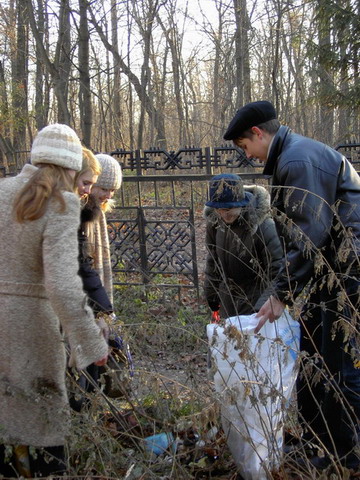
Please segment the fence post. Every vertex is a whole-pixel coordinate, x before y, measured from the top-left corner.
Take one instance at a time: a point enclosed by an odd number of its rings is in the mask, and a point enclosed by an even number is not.
[[[191,237],[192,259],[193,282],[196,289],[198,301],[200,296],[199,287],[198,269],[196,249],[195,227],[195,223],[194,214],[193,204],[192,203],[192,208],[189,209],[189,218]]]
[[[141,159],[142,154],[142,150],[138,149],[136,150],[135,151],[135,155],[136,167],[136,171],[138,176],[142,176]]]
[[[146,221],[142,207],[137,207],[137,220],[139,231],[139,243],[140,251],[141,269],[143,281],[144,285],[149,284],[150,278],[148,267],[148,261],[146,247],[146,234],[145,230],[146,226]]]
[[[206,172],[207,174],[212,175],[212,168],[211,164],[212,152],[212,148],[210,147],[205,147],[205,154],[206,168]]]

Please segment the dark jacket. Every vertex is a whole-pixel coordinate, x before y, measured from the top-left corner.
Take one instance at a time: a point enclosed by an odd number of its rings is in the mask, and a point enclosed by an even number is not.
[[[88,235],[89,229],[93,228],[94,223],[98,221],[101,215],[100,207],[94,202],[92,197],[90,196],[81,211],[80,227],[78,232],[79,246],[79,274],[83,282],[83,287],[85,292],[88,296],[90,305],[95,313],[104,312],[111,313],[113,310],[113,306],[103,285],[99,275],[94,266],[94,251],[88,239]]]
[[[264,187],[252,185],[243,187],[254,195],[249,206],[242,208],[242,213],[232,225],[226,225],[213,208],[206,207],[204,213],[207,222],[206,229],[206,244],[208,251],[205,272],[205,282],[204,287],[205,295],[211,309],[216,310],[217,304],[221,306],[220,313],[223,318],[240,314],[251,314],[258,310],[272,292],[271,281],[276,275],[282,258],[282,250],[274,222],[270,215],[270,196]]]
[[[288,127],[282,125],[274,138],[263,174],[273,176],[271,198],[274,218],[277,224],[279,235],[284,238],[286,247],[285,257],[275,282],[276,291],[279,299],[289,304],[296,298],[313,276],[322,275],[331,269],[338,272],[359,274],[358,257],[360,250],[360,180],[358,174],[347,159],[338,152],[324,144],[291,132]]]

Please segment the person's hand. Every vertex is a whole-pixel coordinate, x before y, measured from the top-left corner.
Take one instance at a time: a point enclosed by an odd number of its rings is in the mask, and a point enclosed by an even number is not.
[[[271,323],[278,319],[282,314],[284,310],[286,305],[279,300],[275,297],[271,295],[268,299],[256,314],[256,318],[259,318],[259,321],[255,329],[255,334],[257,334],[266,322],[268,319]]]
[[[212,319],[212,323],[220,323],[221,320],[219,310],[215,310],[217,311],[212,311],[212,316],[211,314]]]
[[[99,366],[103,366],[107,363],[108,359],[108,355],[106,355],[106,356],[99,360],[100,361],[94,362],[94,365]]]

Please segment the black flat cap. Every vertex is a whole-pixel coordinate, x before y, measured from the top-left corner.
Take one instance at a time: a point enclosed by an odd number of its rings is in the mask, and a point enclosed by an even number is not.
[[[268,101],[258,101],[249,103],[238,110],[228,126],[223,138],[226,140],[232,140],[241,136],[244,131],[252,127],[273,119],[277,118],[274,106]]]

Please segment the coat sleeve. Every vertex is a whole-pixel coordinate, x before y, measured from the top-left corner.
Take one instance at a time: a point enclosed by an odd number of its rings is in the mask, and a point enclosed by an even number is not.
[[[208,222],[207,221],[206,232],[206,237],[205,241],[206,243],[207,253],[205,271],[204,289],[205,297],[208,303],[210,308],[215,311],[220,304],[220,300],[217,292],[221,281],[217,265],[218,261],[216,251],[216,234],[215,227]]]
[[[261,273],[264,283],[267,287],[255,304],[255,310],[259,310],[271,294],[275,294],[274,284],[274,280],[279,271],[283,257],[283,250],[280,239],[278,235],[275,223],[272,218],[266,218],[263,223],[259,226],[259,230],[257,234],[258,254],[261,264]]]
[[[317,180],[314,172],[302,161],[294,160],[286,164],[279,173],[279,183],[282,187],[275,187],[283,190],[281,193],[284,207],[282,212],[274,212],[279,231],[285,239],[286,247],[284,251],[284,257],[279,272],[275,281],[275,285],[278,298],[285,303],[291,304],[302,291],[314,273],[314,264],[317,256],[328,240],[333,220],[332,199],[327,198],[326,192],[319,192],[315,184]],[[276,210],[276,193],[273,205]]]
[[[79,274],[82,280],[83,288],[89,299],[89,303],[95,314],[102,312],[110,313],[113,312],[113,306],[103,285],[98,273],[93,266],[93,259],[86,254],[86,235],[82,233],[83,229],[80,227],[78,236],[79,240]]]
[[[108,347],[99,327],[96,323],[91,309],[88,305],[82,286],[81,280],[78,274],[78,239],[77,234],[79,225],[80,211],[79,199],[72,193],[65,192],[66,209],[64,213],[59,212],[58,204],[50,203],[47,214],[47,221],[44,228],[43,237],[43,253],[44,283],[52,306],[58,318],[70,345],[71,353],[77,367],[82,369],[106,356],[108,352]]]
[[[95,314],[102,312],[110,313],[113,312],[113,307],[111,302],[102,283],[99,275],[93,268],[91,262],[87,259],[83,259],[79,266],[79,274],[82,280],[83,284],[83,288],[89,299],[89,303]]]

